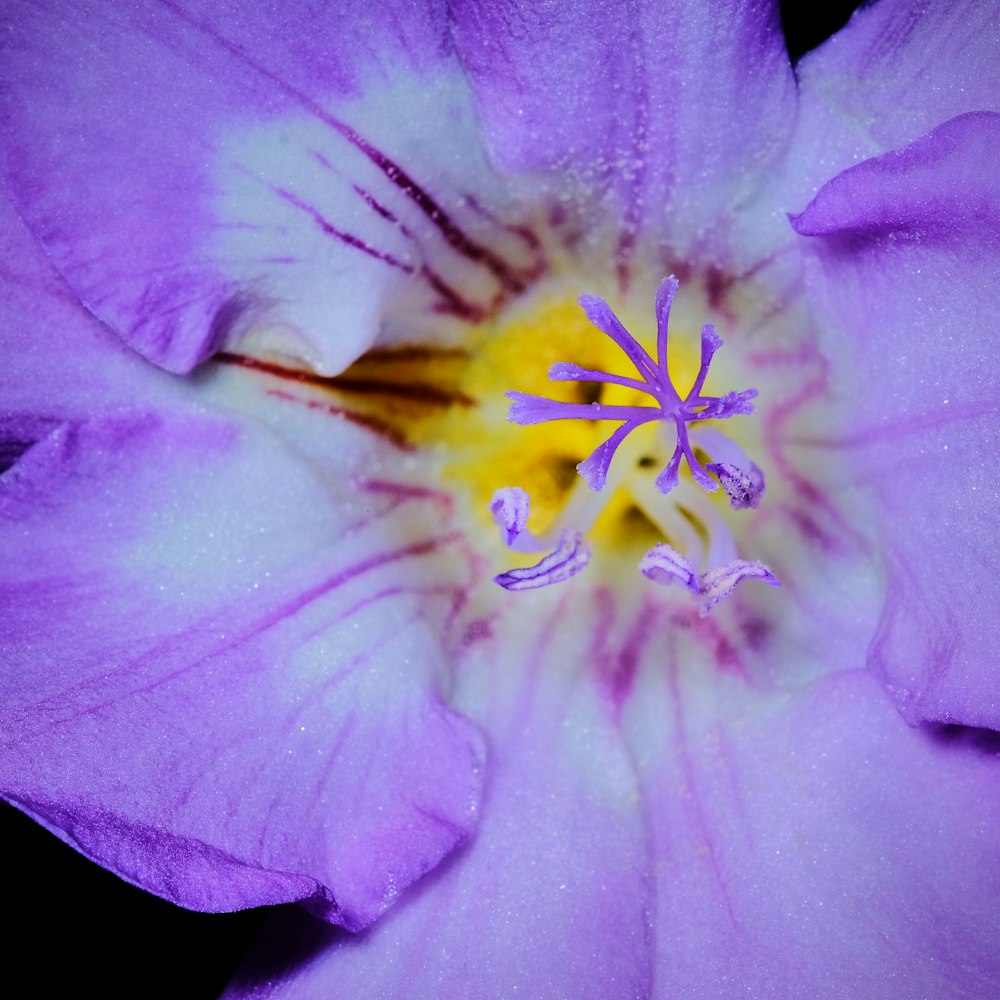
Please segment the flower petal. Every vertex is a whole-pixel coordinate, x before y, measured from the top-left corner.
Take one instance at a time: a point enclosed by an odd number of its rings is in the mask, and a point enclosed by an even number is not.
[[[875,679],[863,669],[838,672],[809,683],[775,687],[772,662],[753,683],[727,669],[708,619],[679,630],[650,608],[618,642],[608,642],[608,616],[588,605],[552,604],[561,621],[508,646],[500,669],[478,673],[480,688],[463,707],[476,717],[486,709],[496,771],[477,839],[363,936],[326,934],[292,965],[260,956],[230,989],[227,998],[360,997],[381,1000],[399,996],[668,997],[798,996],[939,997],[948,1000],[989,994],[1000,970],[998,843],[990,832],[1000,819],[996,754],[977,749],[975,733],[943,734],[911,729],[903,723]],[[567,687],[573,660],[621,696],[620,715],[600,711],[585,683]]]
[[[984,110],[1000,111],[1000,11],[995,4],[964,0],[943,5],[914,0],[883,0],[862,6],[843,29],[801,61],[798,67],[801,99],[793,169],[799,176],[799,196],[810,197],[818,185],[862,158],[876,155],[914,140],[944,120],[966,112]]]
[[[586,647],[591,634],[558,598],[527,619],[522,611],[506,615],[494,644],[479,652],[486,660],[467,664],[459,703],[487,729],[492,749],[481,826],[469,848],[422,883],[367,935],[337,935],[284,982],[269,969],[261,977],[252,967],[227,995],[231,998],[337,996],[375,998],[508,997],[630,997],[650,995],[649,960],[650,883],[631,762],[593,687],[582,678],[594,651]]]
[[[683,645],[640,683],[626,723],[644,766],[642,788],[657,861],[656,995],[729,999],[735,996],[812,997],[938,997],[947,1000],[990,995],[1000,974],[1000,916],[995,903],[1000,886],[997,838],[990,835],[1000,821],[996,753],[978,750],[961,736],[949,743],[903,724],[874,679],[863,670],[835,674],[793,693],[750,691],[742,679],[719,677],[705,684],[712,667]]]
[[[337,496],[267,433],[206,416],[173,417],[133,411],[84,423],[63,423],[25,453],[0,480],[0,530],[3,534],[2,739],[0,782],[4,796],[92,858],[152,892],[194,909],[223,910],[301,899],[324,918],[356,929],[370,922],[410,883],[462,842],[475,819],[482,751],[476,729],[447,708],[436,691],[447,682],[433,618],[454,600],[461,558],[436,558],[450,540],[405,503],[384,504],[358,486]],[[451,565],[452,581],[434,567]]]
[[[30,423],[50,431],[60,420],[92,414],[106,408],[131,403],[162,406],[189,399],[189,388],[140,360],[81,307],[75,295],[57,273],[16,212],[5,192],[0,190],[0,343],[0,424]]]
[[[794,117],[795,87],[784,46],[776,4],[768,1],[704,5],[693,0],[668,6],[645,1],[627,6],[590,1],[541,5],[471,0],[455,5],[455,37],[459,55],[471,80],[489,144],[502,167],[513,172],[549,171],[563,201],[572,198],[574,182],[586,196],[607,187],[626,200],[624,233],[662,224],[667,210],[674,246],[685,247],[751,190],[785,146]],[[754,115],[742,114],[744,107],[754,107]]]
[[[484,211],[495,185],[482,157],[466,86],[457,65],[446,60],[446,17],[439,3],[328,6],[301,0],[253,13],[192,0],[119,5],[19,2],[6,5],[3,64],[8,93],[3,130],[7,175],[25,217],[58,268],[92,311],[148,358],[173,371],[188,371],[215,350],[252,332],[330,373],[341,370],[396,322],[389,304],[412,293],[427,310],[472,316],[519,279],[499,256],[505,240],[527,254],[525,238],[505,231]],[[487,304],[467,300],[481,292]]]
[[[828,353],[838,365],[838,408],[829,437],[813,443],[832,447],[820,460],[845,468],[845,491],[853,491],[859,528],[866,525],[887,563],[888,595],[870,659],[908,718],[1000,727],[1000,668],[987,652],[997,643],[996,610],[1000,589],[994,555],[998,534],[996,466],[1000,396],[996,359],[1000,325],[994,296],[1000,280],[1000,182],[996,169],[1000,115],[982,112],[953,119],[911,145],[845,171],[828,184],[793,223],[812,255],[811,277]]]

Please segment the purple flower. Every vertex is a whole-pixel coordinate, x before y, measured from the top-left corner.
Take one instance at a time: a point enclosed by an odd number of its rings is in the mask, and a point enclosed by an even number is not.
[[[317,936],[291,921],[307,960],[250,964],[230,996],[477,997],[990,996],[1000,975],[997,632],[996,317],[1000,220],[1000,29],[994,4],[880,0],[791,71],[773,4],[345,4],[288,3],[249,10],[194,0],[68,4],[15,1],[4,9],[4,365],[0,379],[3,796],[87,855],[132,882],[187,907],[212,911],[300,901]],[[505,420],[510,389],[523,417],[594,405],[628,431],[577,418],[522,428]],[[550,585],[509,593],[491,578],[516,572]]]

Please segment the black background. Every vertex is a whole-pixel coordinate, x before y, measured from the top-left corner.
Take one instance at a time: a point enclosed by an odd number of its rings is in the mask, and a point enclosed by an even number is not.
[[[32,983],[23,995],[34,997],[72,995],[87,985],[104,1000],[159,994],[186,1000],[214,1000],[223,989],[260,926],[266,910],[230,914],[202,914],[183,910],[133,887],[90,862],[12,808],[0,803],[0,845],[4,862],[3,897],[8,929],[3,935],[5,993],[17,997],[16,979]],[[793,61],[822,41],[846,22],[856,3],[803,4],[785,1],[782,11],[789,51]],[[40,965],[32,954],[38,948],[45,957]]]

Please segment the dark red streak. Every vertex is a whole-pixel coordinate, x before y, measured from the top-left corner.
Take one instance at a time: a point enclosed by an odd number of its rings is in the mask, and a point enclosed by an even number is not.
[[[393,212],[384,206],[372,195],[367,191],[355,183],[352,188],[366,204],[382,218],[398,226],[401,232],[409,238],[413,238],[413,234],[401,221]]]
[[[395,267],[409,274],[413,273],[414,267],[398,259],[369,245],[358,237],[337,228],[312,206],[301,200],[295,195],[283,188],[273,187],[274,192],[283,199],[310,216],[323,232],[360,251],[391,266]]]
[[[473,241],[455,224],[431,195],[422,188],[396,163],[347,125],[331,117],[329,121],[336,130],[368,157],[383,173],[390,182],[394,184],[419,207],[440,232],[448,245],[467,258],[486,267],[503,286],[515,293],[523,292],[526,282],[503,260],[481,245]]]
[[[415,383],[403,384],[394,382],[344,376],[337,376],[331,386],[343,392],[366,395],[373,394],[390,395],[413,400],[423,404],[443,406],[457,405],[467,407],[475,406],[475,400],[460,391],[443,389],[423,383]]]
[[[380,435],[402,451],[415,451],[415,446],[397,429],[376,418],[314,399],[304,399],[278,389],[270,389],[267,393],[276,398],[303,405],[312,410],[317,410],[346,420],[356,425]]]
[[[464,298],[432,269],[426,263],[420,270],[421,275],[444,302],[436,307],[436,311],[455,316],[467,322],[474,323],[479,322],[489,314],[490,308],[473,303]],[[371,209],[383,219],[397,226],[402,234],[419,246],[414,235],[405,224],[400,221],[397,216],[361,187],[355,184],[353,189]]]
[[[302,384],[357,394],[376,394],[391,395],[412,400],[429,405],[451,405],[472,406],[476,403],[472,398],[456,390],[446,390],[420,383],[403,384],[370,378],[359,378],[348,376],[325,376],[243,355],[224,352],[215,355],[215,360],[221,363],[235,365]]]
[[[481,322],[491,311],[486,307],[470,302],[462,297],[431,269],[425,265],[421,268],[421,274],[432,288],[444,299],[443,304],[437,307],[438,311],[455,316],[471,323]]]
[[[364,361],[429,361],[443,359],[467,359],[470,355],[464,348],[452,347],[435,347],[416,344],[403,344],[397,347],[374,348],[365,353]]]

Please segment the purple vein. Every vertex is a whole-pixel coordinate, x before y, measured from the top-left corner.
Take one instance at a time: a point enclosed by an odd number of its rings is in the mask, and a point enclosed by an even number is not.
[[[174,0],[160,0],[174,15],[205,35],[239,61],[264,78],[360,151],[397,187],[420,209],[437,228],[448,245],[467,258],[483,266],[505,287],[514,292],[524,290],[524,280],[508,263],[472,239],[451,219],[438,202],[413,179],[406,171],[354,129],[332,115],[315,101],[254,59],[245,50],[181,8]]]
[[[339,229],[327,220],[317,209],[286,189],[271,184],[272,190],[283,200],[289,203],[309,216],[323,232],[360,251],[391,266],[395,267],[409,274],[414,273],[412,266],[368,244],[355,235]]]

